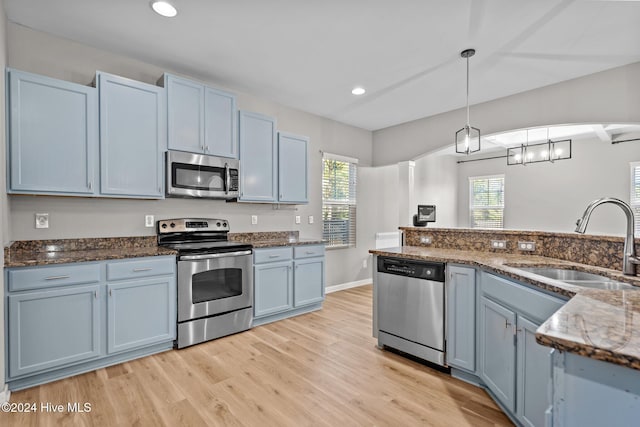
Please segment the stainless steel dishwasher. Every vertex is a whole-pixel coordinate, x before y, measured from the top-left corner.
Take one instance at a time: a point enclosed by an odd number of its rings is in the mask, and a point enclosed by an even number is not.
[[[444,286],[445,264],[386,257],[378,257],[377,270],[378,345],[390,347],[439,365],[445,366],[445,291]]]

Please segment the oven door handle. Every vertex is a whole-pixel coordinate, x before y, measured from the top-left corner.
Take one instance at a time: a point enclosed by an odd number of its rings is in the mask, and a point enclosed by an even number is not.
[[[197,255],[188,255],[180,256],[178,260],[200,260],[220,258],[238,256],[249,255],[253,252],[250,250],[244,250],[246,251],[241,251],[222,253],[205,254]]]

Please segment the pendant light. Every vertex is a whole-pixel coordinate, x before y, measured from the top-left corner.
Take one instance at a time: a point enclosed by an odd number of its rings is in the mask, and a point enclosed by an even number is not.
[[[467,119],[465,127],[457,131],[455,137],[455,145],[456,153],[464,154],[468,154],[480,151],[480,129],[470,126],[469,113],[469,58],[475,55],[475,49],[466,49],[461,52],[461,57],[466,59],[467,64],[466,77],[467,75],[466,86],[466,107]]]

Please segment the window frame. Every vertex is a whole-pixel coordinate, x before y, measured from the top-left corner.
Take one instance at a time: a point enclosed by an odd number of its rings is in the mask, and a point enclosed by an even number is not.
[[[505,174],[491,174],[493,175],[471,176],[468,177],[468,208],[469,228],[476,229],[503,230],[505,223],[505,185],[506,183]],[[502,205],[495,205],[479,207],[474,209],[474,201],[473,182],[479,180],[484,180],[497,179],[502,179]],[[474,227],[474,223],[473,216],[474,210],[482,210],[497,209],[501,209],[502,213],[502,223],[501,227]]]
[[[640,238],[640,161],[636,161],[634,162],[630,162],[630,171],[629,180],[630,184],[629,195],[629,204],[631,208],[634,213],[635,220],[634,231],[634,237]],[[638,187],[636,187],[636,174],[639,179]]]
[[[357,247],[357,177],[358,159],[330,153],[322,152],[322,167],[321,184],[322,204],[321,208],[322,222],[322,234],[326,249],[330,250],[339,249],[353,248]],[[325,193],[324,189],[325,183],[325,161],[329,160],[341,162],[348,164],[349,170],[349,200],[325,199]],[[334,243],[330,237],[331,233],[326,232],[325,213],[327,208],[335,208],[341,206],[347,207],[348,223],[346,230],[346,243]]]

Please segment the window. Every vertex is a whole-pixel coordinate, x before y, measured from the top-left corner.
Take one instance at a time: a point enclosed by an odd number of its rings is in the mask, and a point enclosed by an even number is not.
[[[632,162],[631,167],[630,204],[635,216],[635,237],[640,237],[640,162]]]
[[[470,224],[471,228],[485,228],[502,229],[504,226],[504,175],[469,177],[470,215]]]
[[[343,248],[356,246],[356,191],[357,159],[323,153],[323,168],[322,191],[323,203],[322,207],[323,227],[323,238],[327,243],[326,248]]]

